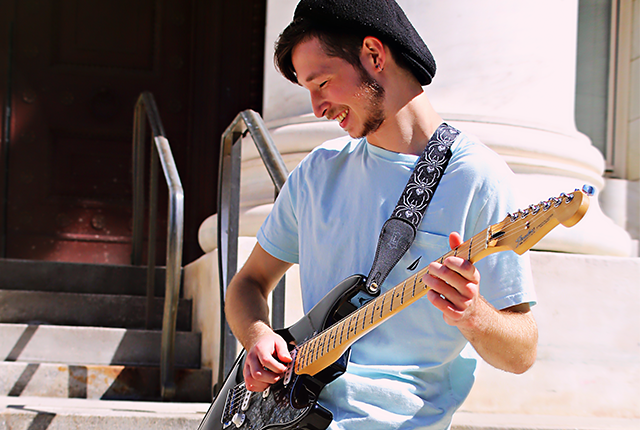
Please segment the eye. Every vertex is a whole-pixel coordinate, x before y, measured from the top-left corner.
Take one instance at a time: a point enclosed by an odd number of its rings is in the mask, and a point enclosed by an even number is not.
[[[321,88],[325,87],[328,82],[328,80],[327,80],[323,81],[323,82],[319,84],[319,88]]]

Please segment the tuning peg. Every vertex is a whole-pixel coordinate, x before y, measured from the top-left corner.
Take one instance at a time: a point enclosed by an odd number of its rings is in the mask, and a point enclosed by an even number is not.
[[[589,196],[593,196],[595,193],[595,189],[593,186],[586,184],[582,186],[582,191]]]

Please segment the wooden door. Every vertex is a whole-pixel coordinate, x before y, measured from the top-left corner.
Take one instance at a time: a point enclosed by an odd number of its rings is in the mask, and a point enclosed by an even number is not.
[[[106,3],[87,0],[20,0],[0,6],[4,15],[0,71],[2,100],[11,100],[9,132],[3,142],[6,151],[2,160],[7,173],[5,197],[6,258],[129,264],[131,244],[131,151],[133,107],[139,94],[146,90],[153,92],[185,189],[186,218],[185,235],[185,263],[199,256],[197,229],[202,220],[215,211],[217,162],[220,134],[240,109],[260,109],[262,69],[264,18],[264,0],[234,2],[186,0],[110,0]],[[166,187],[160,186],[160,220],[158,226],[158,260],[163,261],[166,230]],[[239,34],[246,39],[250,35],[249,43],[237,50],[237,36],[228,47],[229,38]],[[244,27],[229,27],[253,16],[253,32]],[[10,33],[10,19],[13,23],[13,38]]]

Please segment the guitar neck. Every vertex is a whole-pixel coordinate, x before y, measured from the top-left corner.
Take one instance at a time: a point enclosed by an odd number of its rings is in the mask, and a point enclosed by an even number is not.
[[[428,273],[428,268],[424,268],[404,281],[368,303],[333,325],[302,344],[297,348],[294,370],[296,374],[305,374],[314,375],[333,363],[357,340],[393,316],[424,296],[429,289],[422,280],[423,276]],[[490,229],[480,233],[444,255],[437,260],[442,263],[448,256],[459,256],[473,262],[477,261],[487,255],[500,250],[489,248],[492,234]]]

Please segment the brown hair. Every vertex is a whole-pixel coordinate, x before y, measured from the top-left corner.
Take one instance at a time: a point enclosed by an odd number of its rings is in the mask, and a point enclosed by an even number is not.
[[[361,62],[360,56],[363,40],[367,35],[327,29],[321,30],[313,26],[306,19],[297,19],[292,22],[280,35],[275,44],[274,62],[277,69],[285,78],[294,83],[298,83],[296,71],[292,63],[292,52],[297,45],[314,37],[318,39],[324,51],[328,56],[341,58],[351,64],[360,72],[364,71],[364,67]]]

